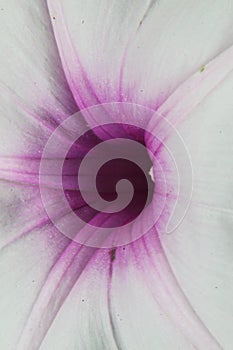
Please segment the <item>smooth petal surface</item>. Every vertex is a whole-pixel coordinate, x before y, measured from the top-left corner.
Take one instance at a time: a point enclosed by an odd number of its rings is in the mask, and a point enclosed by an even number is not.
[[[1,285],[1,298],[0,307],[2,316],[0,322],[1,326],[0,345],[1,349],[15,349],[19,338],[31,308],[44,281],[51,268],[67,244],[68,239],[61,235],[51,224],[41,203],[39,189],[34,186],[39,181],[34,181],[38,173],[38,164],[42,149],[49,134],[53,131],[57,124],[77,109],[66,83],[55,44],[45,1],[29,3],[25,1],[18,2],[10,1],[1,1],[0,22],[1,39],[0,100],[1,127],[0,131],[1,143],[0,149],[1,163],[1,200],[1,221],[0,244],[1,267],[0,271]],[[31,183],[27,182],[27,186],[20,185],[20,167],[23,177],[28,180],[30,172],[35,175]],[[51,205],[56,205],[58,201],[57,193],[52,193],[51,198]]]
[[[44,147],[45,139],[61,121],[77,109],[74,103],[65,79],[53,35],[50,21],[45,0],[30,3],[26,1],[16,2],[12,0],[7,1],[3,0],[1,4],[0,20],[1,42],[0,94],[1,98],[0,108],[1,118],[1,129],[0,133],[1,141],[1,155],[7,156],[16,155],[33,156],[39,156],[40,146]]]
[[[112,287],[111,291],[113,316],[115,326],[120,344],[119,348],[131,349],[134,346],[140,348],[144,347],[150,349],[159,348],[164,349],[168,348],[175,349],[183,348],[192,349],[208,347],[214,349],[219,349],[219,345],[202,323],[197,317],[189,304],[171,272],[165,257],[162,251],[156,249],[158,239],[155,230],[152,231],[142,239],[134,244],[131,252],[129,249],[119,251],[118,262],[113,268]],[[129,303],[127,293],[131,296],[132,303]],[[134,322],[136,318],[139,322]]]
[[[74,96],[80,107],[83,108],[100,102],[117,101],[125,101],[143,104],[153,108],[158,107],[174,90],[178,85],[228,47],[233,44],[233,32],[232,25],[233,5],[228,1],[214,2],[210,0],[204,2],[200,1],[144,1],[103,1],[94,3],[90,0],[85,2],[73,0],[63,1],[59,0],[53,1],[48,0],[50,14],[55,17],[53,24],[55,34],[61,58],[66,76]]]
[[[110,256],[108,251],[101,250],[96,253],[81,275],[77,283],[75,284],[52,325],[41,346],[42,350],[54,348],[59,350],[67,348],[74,349],[78,348],[94,350],[99,349],[110,349],[114,350],[119,348],[114,335],[110,318],[109,303],[110,263]]]
[[[232,253],[233,245],[232,225],[233,201],[232,185],[233,181],[232,175],[233,171],[232,157],[233,147],[232,133],[233,113],[232,93],[233,79],[232,72],[194,111],[190,113],[179,129],[191,154],[194,173],[194,188],[193,197],[189,211],[180,227],[173,234],[160,237],[172,268],[189,300],[204,323],[218,339],[224,349],[231,349],[233,341],[232,333],[233,311],[232,295],[233,291],[232,273],[233,269],[233,257]],[[171,146],[175,143],[170,139]]]
[[[113,266],[109,268],[109,254],[102,255],[98,252],[98,258],[93,259],[90,267],[85,270],[85,278],[80,278],[79,283],[74,287],[49,332],[42,345],[42,350],[56,347],[60,350],[64,349],[67,345],[71,348],[86,348],[91,350],[100,349],[127,349],[132,350],[144,347],[149,350],[157,347],[163,349],[171,347],[173,343],[188,349],[193,349],[187,340],[180,335],[179,331],[171,322],[168,315],[167,316],[160,304],[161,300],[155,301],[145,281],[140,273],[139,266],[134,257],[133,251],[129,246],[118,250]],[[64,319],[68,320],[64,325]],[[67,340],[66,334],[70,335]]]

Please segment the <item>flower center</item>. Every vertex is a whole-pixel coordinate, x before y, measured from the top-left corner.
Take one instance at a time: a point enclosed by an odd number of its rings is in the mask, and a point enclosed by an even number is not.
[[[51,135],[44,149],[40,166],[41,194],[43,203],[48,215],[53,223],[63,234],[79,243],[94,247],[109,247],[113,248],[133,242],[156,226],[156,232],[162,233],[174,230],[181,221],[189,202],[192,189],[192,169],[188,153],[180,136],[168,121],[164,117],[152,110],[138,105],[123,103],[111,103],[90,107],[75,114],[66,119]],[[42,184],[50,181],[50,175],[56,176],[56,188],[61,194],[61,201],[58,210],[52,204],[52,193]],[[171,149],[166,141],[171,133],[176,139],[176,150]],[[54,160],[52,168],[50,159]]]
[[[154,189],[154,183],[151,179],[149,172],[152,166],[152,163],[144,143],[144,131],[129,125],[123,124],[121,125],[109,124],[104,127],[105,136],[104,140],[97,136],[102,132],[101,127],[94,128],[86,133],[72,145],[69,153],[72,154],[72,158],[68,156],[64,162],[63,171],[63,185],[66,189],[67,170],[72,160],[72,167],[71,171],[72,175],[78,179],[77,184],[77,188],[71,190],[65,189],[66,195],[72,211],[84,221],[98,227],[119,227],[133,221],[148,205],[152,200]]]

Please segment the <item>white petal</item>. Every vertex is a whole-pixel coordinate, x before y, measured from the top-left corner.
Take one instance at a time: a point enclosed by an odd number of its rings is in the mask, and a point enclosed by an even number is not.
[[[232,232],[233,218],[233,163],[232,159],[233,147],[232,131],[233,125],[233,106],[232,99],[233,73],[231,73],[191,114],[187,116],[186,120],[179,129],[191,154],[194,176],[194,191],[190,209],[182,224],[172,235],[162,236],[162,241],[175,274],[187,296],[204,323],[211,331],[222,345],[223,349],[231,350],[233,339],[232,333],[233,309],[232,295],[233,291],[233,280],[232,276],[233,266],[233,236]]]
[[[116,264],[114,264],[111,291],[111,312],[118,343],[120,349],[133,349],[138,350],[143,348],[148,350],[159,349],[195,349],[194,345],[190,341],[181,331],[179,327],[170,317],[170,313],[167,309],[175,307],[174,301],[168,301],[171,296],[167,294],[160,277],[158,273],[151,262],[147,264],[151,257],[145,257],[148,253],[143,245],[137,248],[141,251],[139,255],[136,251],[136,257],[132,257],[132,250],[127,247],[116,256]],[[148,282],[148,276],[150,282],[154,285],[153,289]],[[179,313],[177,320],[179,323]],[[157,255],[155,251],[153,253]]]
[[[53,349],[62,350],[66,348],[73,349],[103,350],[107,349],[116,350],[118,349],[111,326],[111,322],[109,312],[109,268],[110,256],[108,251],[102,250],[96,254],[96,255],[84,271],[66,299],[59,313],[56,317],[52,325],[41,346],[41,350],[46,350]]]
[[[233,43],[233,30],[231,24],[233,12],[233,7],[229,1],[214,2],[210,0],[204,1],[174,1],[170,2],[162,1],[106,1],[98,2],[69,0],[65,2],[48,0],[50,14],[55,16],[53,23],[56,38],[64,69],[75,98],[81,108],[101,102],[114,101],[129,101],[143,104],[155,108],[163,102],[178,85]]]
[[[12,0],[1,2],[0,19],[0,28],[2,35],[0,46],[1,55],[0,82],[0,89],[1,101],[0,105],[1,123],[0,133],[1,141],[0,149],[1,163],[1,198],[0,253],[1,297],[0,308],[1,312],[0,349],[15,349],[19,338],[35,300],[51,268],[68,243],[68,239],[61,235],[51,224],[41,203],[39,189],[33,186],[38,180],[26,186],[14,183],[20,179],[16,174],[22,165],[23,172],[36,170],[34,174],[36,179],[38,172],[38,164],[42,149],[48,136],[57,124],[77,109],[69,90],[60,63],[59,57],[53,35],[47,8],[45,1],[35,1],[31,3],[24,1],[16,2]],[[51,196],[52,205],[56,205],[59,199],[55,192]]]
[[[150,350],[157,348],[161,349],[195,349],[203,347],[214,349],[220,349],[220,347],[202,323],[198,320],[194,312],[187,302],[181,289],[177,295],[177,284],[169,269],[167,262],[162,256],[161,252],[156,251],[155,246],[145,247],[142,239],[135,251],[131,246],[118,248],[115,259],[110,266],[110,254],[100,251],[85,270],[69,294],[54,321],[42,344],[41,349],[48,350],[52,348],[63,349],[67,346],[71,349],[80,348],[95,350],[120,349],[139,350],[143,348]],[[149,255],[153,252],[154,259]],[[184,300],[181,305],[178,301]]]
[[[0,303],[1,317],[0,322],[1,326],[0,333],[0,345],[2,349],[16,349],[17,344],[23,328],[32,308],[39,291],[42,287],[52,266],[67,244],[63,237],[56,232],[53,227],[46,225],[45,227],[32,229],[28,235],[24,239],[18,240],[11,244],[1,250],[1,261],[0,276],[1,280]]]
[[[0,135],[1,139],[0,155],[4,155],[19,154],[23,152],[25,157],[28,154],[37,154],[39,147],[43,145],[47,135],[53,130],[57,123],[73,112],[76,108],[69,90],[62,70],[58,53],[51,26],[50,19],[45,1],[36,1],[29,3],[25,0],[18,2],[11,0],[4,0],[1,2],[0,21],[0,30],[2,34],[0,46],[1,55],[0,78],[0,89],[1,101],[0,105],[1,123]]]

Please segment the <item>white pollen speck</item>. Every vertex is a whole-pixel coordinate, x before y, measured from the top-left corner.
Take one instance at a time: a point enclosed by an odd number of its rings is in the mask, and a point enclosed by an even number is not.
[[[152,166],[149,172],[149,174],[153,182],[155,182],[153,171],[153,167]]]

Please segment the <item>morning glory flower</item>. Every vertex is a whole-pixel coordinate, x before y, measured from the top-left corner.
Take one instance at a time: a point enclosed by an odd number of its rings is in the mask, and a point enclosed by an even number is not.
[[[57,0],[25,1],[3,0],[0,7],[1,47],[1,116],[0,177],[1,197],[0,266],[1,285],[0,296],[0,348],[24,350],[77,349],[97,350],[210,349],[232,349],[233,304],[232,299],[233,274],[232,203],[232,144],[233,30],[232,24],[233,6],[232,1],[145,1],[139,0],[101,1]],[[77,183],[77,173],[88,153],[97,150],[96,161],[113,149],[116,155],[127,148],[127,157],[142,154],[144,173],[134,164],[119,159],[97,173],[97,186],[103,200],[116,203],[116,185],[122,177],[132,182],[135,192],[133,204],[116,213],[98,210],[85,202]],[[114,239],[109,242],[109,236],[96,244],[92,241],[93,231],[85,231],[89,223],[97,230],[113,228]],[[92,188],[93,168],[88,166],[82,183],[86,190]],[[171,233],[163,232],[170,218],[182,218]],[[86,223],[80,229],[75,226],[76,218],[81,218]],[[146,182],[152,191],[145,209],[147,191]],[[103,152],[97,147],[113,141]],[[125,234],[118,245],[115,239],[121,232]],[[72,139],[78,132],[83,133],[79,140]],[[136,152],[135,143],[145,148]],[[180,178],[180,192],[175,189]],[[121,143],[113,148],[116,139]],[[187,172],[191,163],[192,174]],[[175,177],[177,164],[179,177]],[[127,147],[129,140],[134,148]],[[131,228],[124,229],[126,222]],[[70,212],[64,204],[69,204]]]

